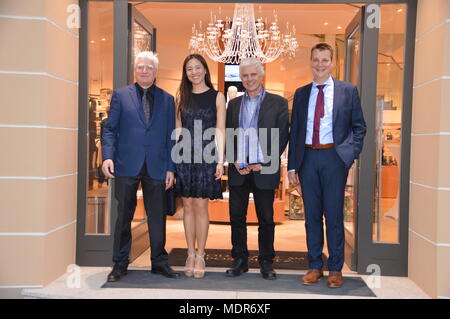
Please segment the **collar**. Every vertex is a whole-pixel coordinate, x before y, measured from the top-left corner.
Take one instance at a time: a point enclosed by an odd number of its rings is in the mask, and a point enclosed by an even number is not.
[[[331,75],[330,75],[328,79],[322,84],[327,86],[325,87],[328,87],[333,84],[333,79]],[[317,88],[317,85],[321,85],[313,81],[312,84],[312,88]]]
[[[148,90],[147,92],[153,95],[155,90],[155,83],[154,83],[146,90]],[[135,86],[138,91],[142,94],[144,90],[137,82],[135,82]]]
[[[247,90],[245,92],[245,97],[250,100],[258,99],[260,97],[262,90],[263,92],[263,87],[262,85],[259,87],[259,91],[257,95],[252,98],[249,96]]]

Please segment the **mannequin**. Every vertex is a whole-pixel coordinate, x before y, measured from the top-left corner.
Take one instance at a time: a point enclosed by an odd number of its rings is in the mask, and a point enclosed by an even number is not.
[[[227,102],[226,106],[228,106],[228,102],[238,96],[238,90],[236,86],[230,86],[227,91]]]

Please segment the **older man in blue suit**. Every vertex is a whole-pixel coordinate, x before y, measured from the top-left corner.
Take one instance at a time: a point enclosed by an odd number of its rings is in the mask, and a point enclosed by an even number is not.
[[[331,73],[333,66],[333,50],[331,46],[325,43],[320,43],[312,48],[310,64],[314,78],[313,82],[298,89],[295,93],[293,106],[288,159],[288,175],[290,183],[296,185],[301,184],[305,210],[305,223],[307,240],[309,267],[310,269],[302,279],[303,284],[311,285],[323,278],[322,250],[324,245],[323,216],[326,220],[326,231],[329,254],[328,265],[329,274],[327,285],[332,288],[341,287],[343,283],[342,272],[344,261],[344,247],[345,243],[343,217],[344,193],[349,168],[362,150],[366,128],[357,88],[350,83],[336,80],[331,77]]]
[[[168,264],[168,255],[165,249],[166,225],[166,190],[173,186],[174,178],[174,164],[171,158],[171,150],[174,144],[171,135],[175,127],[175,108],[173,96],[154,85],[159,61],[155,54],[149,51],[138,54],[135,60],[135,76],[137,83],[115,90],[112,95],[109,116],[104,126],[102,140],[103,171],[106,177],[115,179],[115,196],[118,202],[118,218],[115,226],[113,256],[114,267],[108,277],[108,281],[119,281],[127,272],[132,239],[131,234],[131,224],[136,206],[136,194],[139,184],[142,184],[144,204],[148,218],[148,227],[150,236],[152,272],[171,278],[178,278],[179,274],[171,269]]]

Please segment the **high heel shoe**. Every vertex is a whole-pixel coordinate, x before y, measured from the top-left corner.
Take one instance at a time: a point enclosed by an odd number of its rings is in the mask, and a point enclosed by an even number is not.
[[[196,254],[194,253],[190,254],[188,254],[188,257],[187,257],[184,269],[184,274],[188,277],[192,277],[194,274],[194,270],[195,260]]]
[[[203,278],[205,274],[205,261],[204,259],[205,253],[201,254],[203,255],[196,254],[195,256],[194,273],[194,277],[197,278]]]

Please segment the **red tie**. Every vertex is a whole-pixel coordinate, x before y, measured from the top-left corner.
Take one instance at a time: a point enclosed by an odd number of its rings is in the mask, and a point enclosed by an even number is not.
[[[324,117],[324,94],[323,89],[326,85],[316,85],[319,90],[318,94],[315,108],[314,121],[313,133],[312,144],[313,147],[318,147],[320,144],[320,119]]]

